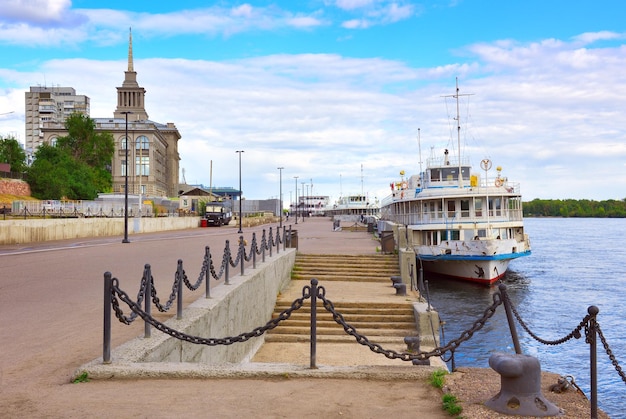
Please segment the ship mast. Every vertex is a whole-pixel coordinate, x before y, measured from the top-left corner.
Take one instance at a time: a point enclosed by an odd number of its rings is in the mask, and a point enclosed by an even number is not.
[[[460,117],[459,96],[469,96],[472,94],[460,94],[458,84],[458,78],[459,77],[455,78],[456,82],[456,91],[454,95],[443,97],[451,97],[455,98],[456,102],[456,111],[457,131],[457,146],[458,168],[458,187],[461,188],[463,187],[462,169],[461,146],[460,134],[461,130],[460,121]]]
[[[460,123],[459,96],[458,76],[456,79],[456,96],[455,94],[456,102],[456,110],[457,130],[458,164],[458,182],[459,188],[463,188],[462,177],[461,155],[461,151],[460,130],[461,130]]]

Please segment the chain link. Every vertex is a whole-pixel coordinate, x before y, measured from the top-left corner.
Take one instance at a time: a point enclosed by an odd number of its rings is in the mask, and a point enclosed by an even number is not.
[[[612,364],[622,379],[622,381],[626,383],[626,375],[623,371],[612,351],[609,346],[607,341],[604,336],[600,328],[600,325],[596,322],[597,333],[600,338],[604,348]]]
[[[592,317],[588,314],[579,324],[575,329],[563,338],[555,340],[545,340],[541,338],[532,332],[528,326],[522,319],[520,315],[510,300],[507,294],[505,292],[505,297],[509,302],[514,315],[519,323],[526,332],[532,337],[539,342],[546,345],[558,345],[568,341],[573,338],[580,339],[582,335],[581,336],[581,331]]]
[[[117,279],[112,279],[112,300],[114,309],[116,316],[122,323],[129,324],[126,320],[128,319],[119,307],[116,294],[120,300],[127,304],[134,314],[140,317],[156,329],[177,339],[196,344],[200,344],[209,346],[226,345],[240,342],[244,342],[254,337],[258,337],[278,326],[280,322],[287,320],[293,312],[301,308],[305,300],[311,298],[310,287],[307,286],[303,288],[302,297],[294,300],[290,308],[284,310],[275,318],[269,321],[263,326],[255,328],[250,332],[231,337],[217,338],[205,338],[189,335],[171,328],[160,322],[149,315],[121,289],[119,288]]]
[[[499,292],[493,295],[493,304],[484,311],[482,317],[474,322],[471,328],[463,332],[459,338],[451,341],[446,346],[434,348],[432,351],[422,351],[415,353],[404,352],[400,353],[392,350],[386,350],[381,345],[370,342],[368,338],[358,333],[356,329],[345,321],[343,315],[335,310],[333,303],[325,297],[325,288],[320,286],[318,289],[318,296],[322,301],[325,309],[333,315],[333,319],[345,329],[346,333],[354,337],[359,344],[369,347],[373,352],[385,355],[388,359],[401,359],[402,361],[425,360],[434,357],[440,357],[448,351],[454,351],[462,343],[470,339],[474,333],[481,329],[485,324],[487,320],[493,316],[498,306],[502,304]]]

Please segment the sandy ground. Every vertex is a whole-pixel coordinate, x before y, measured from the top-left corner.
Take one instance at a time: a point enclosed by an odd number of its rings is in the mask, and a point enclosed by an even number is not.
[[[183,259],[190,272],[198,272],[206,245],[221,255],[225,239],[236,242],[236,229],[224,227],[220,229],[204,229],[131,237],[131,244],[121,244],[119,238],[69,241],[32,245],[0,247],[0,416],[10,418],[38,418],[117,417],[121,418],[222,417],[306,418],[310,417],[377,418],[384,416],[396,418],[450,418],[441,408],[442,391],[433,388],[422,380],[404,381],[283,377],[268,379],[188,379],[96,380],[72,384],[73,373],[79,366],[100,356],[102,348],[102,275],[109,270],[125,284],[139,282],[144,263],[152,263],[156,284],[171,284],[178,259]],[[299,250],[306,253],[374,253],[378,244],[365,233],[332,233],[329,220],[307,221],[296,226],[299,231]],[[490,370],[464,370],[449,377],[446,390],[459,397],[465,410],[461,416],[467,418],[500,417],[480,405],[483,401],[496,394],[499,388],[499,376]],[[572,418],[589,417],[589,408],[580,397],[570,392],[554,402]],[[113,345],[117,346],[141,333],[141,325],[126,326],[118,325],[113,329]],[[554,384],[554,376],[545,383]],[[188,296],[187,302],[199,297]],[[252,231],[244,231],[247,238]]]

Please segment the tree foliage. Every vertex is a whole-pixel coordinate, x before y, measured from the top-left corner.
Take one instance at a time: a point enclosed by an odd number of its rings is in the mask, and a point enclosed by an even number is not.
[[[110,191],[112,187],[112,177],[110,171],[110,167],[114,151],[114,143],[113,136],[109,133],[95,132],[95,122],[90,118],[81,114],[75,113],[67,119],[65,125],[68,135],[57,139],[56,145],[41,145],[35,153],[35,159],[28,171],[28,180],[33,196],[42,199],[94,199],[98,193]]]
[[[571,199],[563,200],[548,200],[537,199],[523,203],[523,210],[524,216],[537,217],[543,216],[562,217],[580,217],[603,218],[622,218],[626,217],[626,199],[620,200],[607,200],[603,201],[585,200],[575,200]]]
[[[0,136],[0,163],[9,163],[11,167],[11,171],[21,173],[26,169],[26,155],[23,149],[17,140],[11,137],[4,138]]]

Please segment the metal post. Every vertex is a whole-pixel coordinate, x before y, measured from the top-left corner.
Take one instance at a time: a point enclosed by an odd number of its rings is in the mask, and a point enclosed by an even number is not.
[[[145,284],[144,297],[144,309],[145,313],[149,316],[151,315],[151,305],[152,283],[151,267],[146,263],[144,271]],[[151,338],[151,328],[150,323],[144,320],[144,338]]]
[[[265,263],[265,251],[267,246],[266,231],[264,228],[262,231],[263,232],[262,237],[262,244],[263,242],[262,251],[262,263]]]
[[[242,232],[242,196],[241,175],[241,154],[245,151],[243,150],[239,150],[235,152],[239,154],[239,228],[238,233],[241,234]]]
[[[103,364],[111,364],[111,323],[112,301],[112,274],[109,272],[105,272],[104,277],[104,310],[103,333]]]
[[[279,181],[280,185],[279,192],[279,226],[282,227],[282,216],[283,210],[282,189],[282,171],[285,167],[278,167],[279,173]]]
[[[311,281],[311,310],[310,331],[310,369],[317,369],[316,364],[316,310],[318,287],[318,280],[314,278]]]
[[[516,354],[522,354],[522,353],[513,317],[512,311],[506,290],[506,284],[500,284],[499,288],[501,296],[505,309],[513,342],[515,348]]]
[[[270,225],[269,230],[269,257],[273,257],[272,256],[273,245],[274,239],[272,231],[272,228]]]
[[[229,275],[230,257],[230,253],[229,240],[226,240],[226,244],[223,261],[225,265],[224,268],[225,281],[225,285],[230,285],[229,280]]]
[[[178,259],[177,274],[178,279],[177,290],[177,319],[179,320],[183,318],[183,280],[184,274],[183,263],[182,259]]]
[[[125,115],[125,192],[124,190],[125,198],[124,223],[124,238],[122,243],[129,243],[128,234],[128,175],[129,167],[128,154],[129,150],[128,127],[128,114],[133,113],[129,111],[120,112]]]
[[[588,342],[590,345],[590,367],[591,403],[591,412],[590,417],[593,419],[598,419],[597,386],[597,324],[596,317],[599,312],[599,308],[595,306],[590,306],[588,309],[588,313],[592,316],[589,321],[589,334],[587,337]]]
[[[302,186],[303,207],[302,214],[302,222],[304,222],[305,212],[305,208],[304,204],[306,201],[307,197],[304,193],[305,186],[305,182],[301,182]]]
[[[239,243],[238,254],[240,261],[241,266],[240,267],[240,273],[242,277],[244,274],[245,251],[244,238],[244,237],[240,235]]]
[[[210,271],[211,265],[211,257],[210,250],[209,246],[205,246],[205,261],[206,265],[205,278],[206,285],[205,283],[205,298],[210,298],[210,289],[211,269]]]
[[[256,257],[257,253],[256,252],[256,242],[257,244],[256,238],[256,234],[254,231],[252,237],[253,237],[252,242],[253,244],[254,242],[255,246],[253,246],[251,251],[252,253],[253,265],[253,269],[256,269]]]
[[[298,176],[294,176],[295,180],[295,224],[298,224]]]

